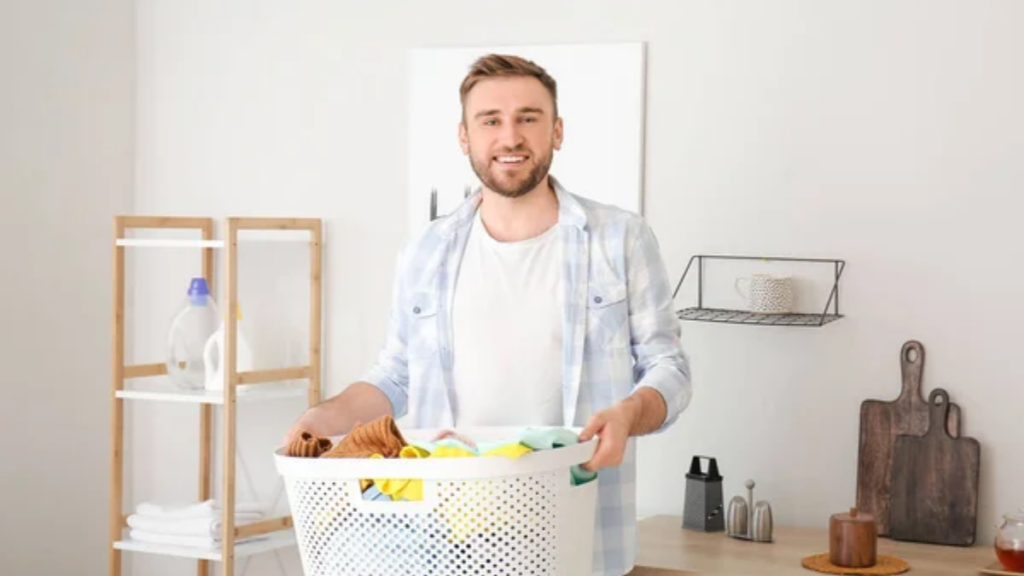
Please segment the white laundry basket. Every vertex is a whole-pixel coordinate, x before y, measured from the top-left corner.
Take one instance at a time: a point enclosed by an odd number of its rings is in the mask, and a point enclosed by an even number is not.
[[[283,478],[293,518],[302,565],[306,576],[590,576],[592,566],[597,480],[573,486],[570,469],[589,460],[596,447],[596,439],[560,448],[532,452],[516,458],[498,456],[454,458],[395,459],[287,457],[282,448],[275,453],[276,468]],[[363,499],[359,479],[423,479],[422,501],[375,501]],[[518,436],[520,429],[496,428],[465,428],[457,431],[477,442],[497,442]],[[402,435],[411,443],[431,441],[438,430],[402,430]]]

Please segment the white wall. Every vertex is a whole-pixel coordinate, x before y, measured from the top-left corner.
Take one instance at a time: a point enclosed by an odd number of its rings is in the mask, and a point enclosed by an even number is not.
[[[674,280],[694,253],[777,254],[847,258],[841,305],[848,318],[822,329],[785,329],[685,324],[685,342],[693,360],[696,395],[689,413],[667,435],[642,441],[640,507],[643,514],[682,512],[684,472],[693,453],[718,456],[728,500],[749,476],[758,481],[757,497],[772,502],[778,524],[826,526],[829,515],[854,503],[859,404],[865,398],[895,398],[900,382],[898,352],[905,339],[922,339],[928,351],[924,393],[942,384],[964,411],[965,433],[983,443],[980,530],[987,539],[999,512],[1022,505],[1019,419],[1024,371],[1015,361],[1024,278],[1016,265],[1023,253],[1011,230],[1021,210],[1024,81],[1015,72],[1024,42],[1018,31],[1024,5],[1007,2],[636,2],[521,2],[513,9],[482,9],[478,2],[224,2],[146,0],[139,5],[138,177],[134,208],[143,213],[314,215],[328,219],[326,386],[331,395],[364,371],[383,339],[394,256],[406,232],[406,49],[417,46],[641,40],[649,42],[645,212],[657,233]],[[167,456],[180,439],[169,428],[195,416],[154,411],[138,426],[150,458],[140,457],[134,480],[162,481],[174,494],[190,494],[194,459],[187,450]],[[254,431],[273,439],[300,406],[262,414]],[[163,559],[134,559],[139,574],[172,573]],[[157,303],[179,297],[181,286],[173,284],[159,293],[136,293]],[[276,569],[269,559],[255,559],[249,574]],[[571,142],[572,110],[564,110]],[[180,481],[159,470],[179,469]]]
[[[106,575],[107,548],[111,243],[114,212],[130,212],[134,133],[134,3],[129,0],[78,1],[36,0],[5,6],[0,22],[0,210],[5,218],[0,230],[0,259],[8,276],[0,284],[0,450],[6,457],[0,473],[0,573],[15,575],[73,574]]]

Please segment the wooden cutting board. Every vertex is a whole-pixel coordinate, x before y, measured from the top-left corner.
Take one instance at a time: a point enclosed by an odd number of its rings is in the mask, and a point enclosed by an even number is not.
[[[860,511],[874,515],[879,536],[887,536],[889,532],[889,493],[893,445],[900,434],[923,435],[928,431],[929,411],[928,405],[921,392],[925,355],[924,347],[920,342],[912,340],[905,343],[901,350],[902,389],[895,401],[866,400],[861,404],[856,503]],[[947,429],[952,438],[960,435],[960,408],[954,404],[950,406]]]
[[[942,389],[936,389],[929,395],[930,427],[924,436],[900,435],[894,444],[890,500],[889,537],[895,540],[962,546],[971,546],[975,543],[980,463],[980,446],[976,438],[954,438],[948,434],[945,425],[950,407],[948,394]]]

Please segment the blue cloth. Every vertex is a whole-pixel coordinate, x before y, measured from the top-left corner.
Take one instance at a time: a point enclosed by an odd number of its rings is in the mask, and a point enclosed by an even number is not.
[[[379,501],[392,501],[390,496],[382,493],[375,485],[371,484],[362,494],[364,500]]]
[[[572,194],[551,177],[559,205],[557,231],[564,258],[563,364],[562,368],[563,426],[585,426],[586,414],[576,414],[578,400],[590,414],[611,406],[642,386],[658,391],[666,402],[667,416],[657,433],[672,425],[690,402],[692,392],[689,362],[680,342],[680,324],[674,310],[672,290],[653,231],[639,215]],[[460,261],[481,196],[479,189],[449,215],[432,221],[404,247],[398,259],[386,342],[375,363],[362,379],[378,387],[390,399],[395,419],[409,414],[411,426],[423,428],[455,428],[456,420],[452,372],[451,301]],[[594,576],[620,576],[632,570],[637,552],[635,439],[629,440],[621,465],[599,471]]]

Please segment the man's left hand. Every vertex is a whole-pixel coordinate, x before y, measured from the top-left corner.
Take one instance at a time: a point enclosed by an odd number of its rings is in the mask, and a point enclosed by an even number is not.
[[[618,466],[622,461],[629,437],[639,413],[641,406],[635,399],[628,399],[611,407],[594,414],[580,434],[579,441],[584,442],[591,440],[594,436],[598,436],[598,446],[591,460],[582,465],[584,469],[592,472],[604,468]]]

